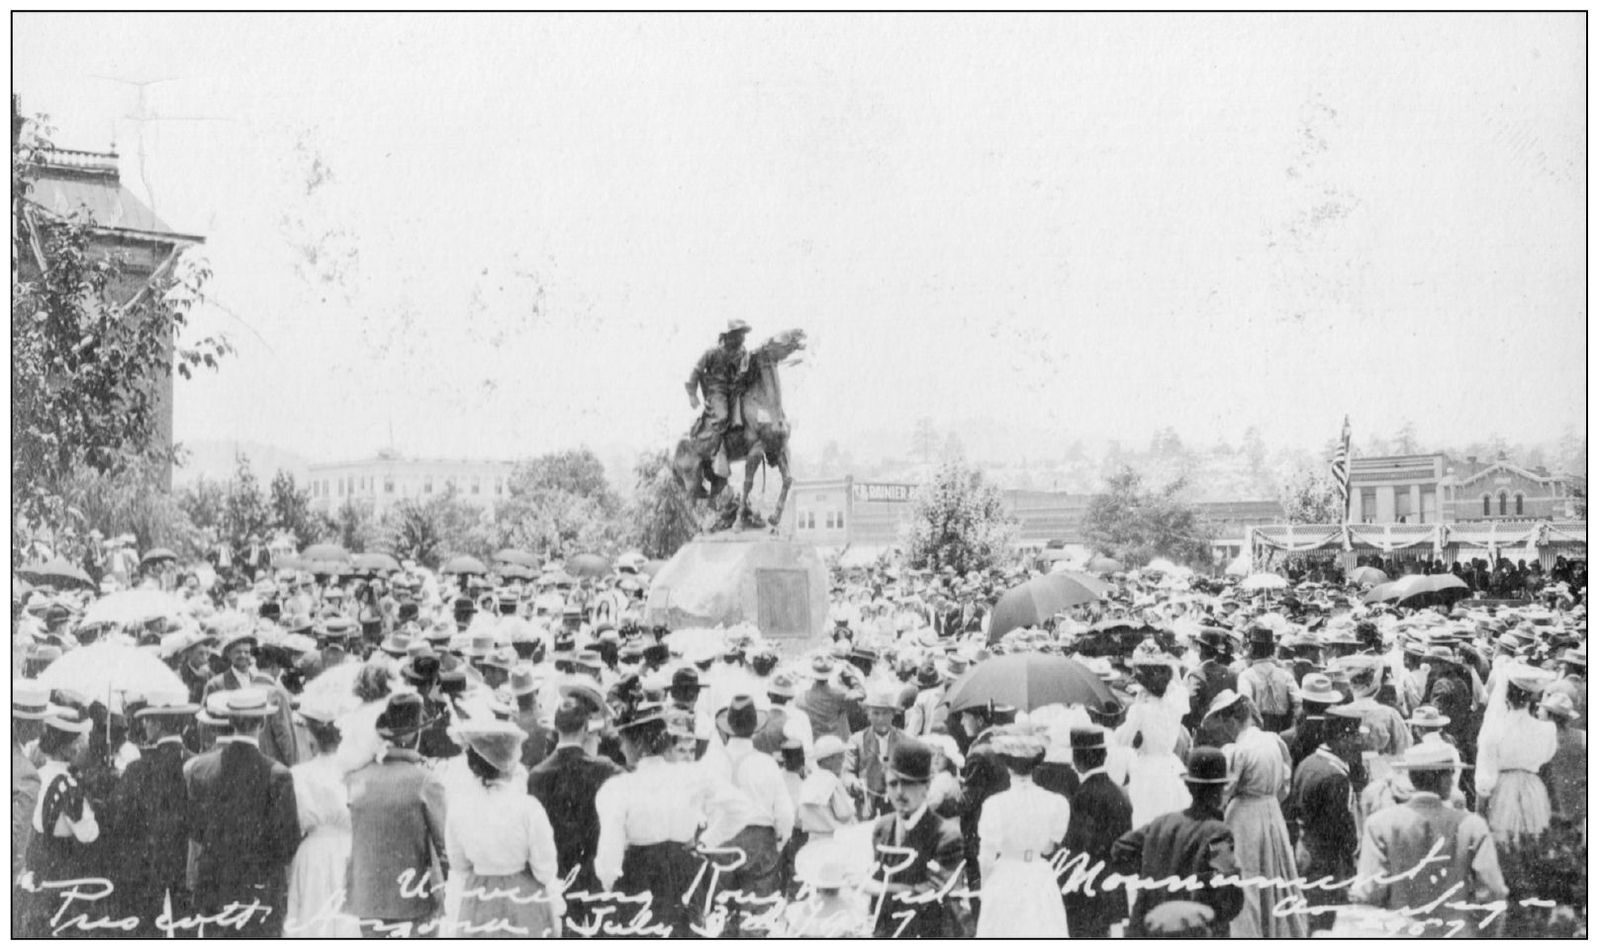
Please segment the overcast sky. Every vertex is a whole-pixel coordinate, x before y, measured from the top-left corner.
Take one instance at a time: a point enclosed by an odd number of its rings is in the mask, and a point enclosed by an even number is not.
[[[691,423],[682,381],[730,317],[766,332],[804,326],[813,348],[784,381],[797,434],[810,446],[917,419],[998,419],[1051,440],[1118,436],[1136,445],[1167,424],[1192,443],[1237,438],[1254,422],[1273,443],[1321,447],[1351,415],[1356,430],[1389,431],[1409,417],[1425,438],[1462,445],[1492,432],[1531,441],[1585,426],[1585,22],[1580,15],[1062,16],[405,16],[17,15],[14,21],[14,86],[27,112],[48,112],[65,147],[119,149],[125,182],[177,230],[205,234],[214,298],[195,328],[226,333],[239,351],[220,374],[179,385],[178,439],[254,439],[320,459],[367,455],[389,441],[416,455],[519,457],[581,443],[663,446]]]

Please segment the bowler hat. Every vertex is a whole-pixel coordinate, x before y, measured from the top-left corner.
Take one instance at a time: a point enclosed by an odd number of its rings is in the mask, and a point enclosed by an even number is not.
[[[1229,773],[1225,756],[1221,750],[1211,747],[1197,747],[1192,750],[1187,760],[1184,781],[1189,785],[1214,785],[1223,784],[1229,780]]]
[[[926,783],[930,781],[932,774],[934,751],[931,747],[913,738],[905,738],[894,748],[886,771],[888,776],[905,782],[916,783]]]
[[[691,667],[681,667],[673,673],[670,690],[674,693],[689,691],[696,693],[702,688],[697,670]]]
[[[1102,727],[1094,725],[1086,727],[1075,727],[1070,730],[1070,745],[1072,750],[1107,749],[1106,734]]]
[[[391,695],[386,707],[379,715],[376,722],[376,730],[380,737],[391,740],[401,740],[419,732],[426,726],[424,706],[420,696],[411,692]]]

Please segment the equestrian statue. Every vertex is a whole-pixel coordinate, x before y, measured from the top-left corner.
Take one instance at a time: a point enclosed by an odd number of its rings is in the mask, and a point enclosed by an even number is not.
[[[710,531],[769,526],[773,533],[777,531],[792,482],[788,449],[789,424],[783,411],[779,367],[806,346],[804,330],[786,330],[751,351],[743,346],[751,327],[741,320],[732,320],[719,338],[719,343],[701,356],[686,384],[691,408],[703,411],[688,434],[678,441],[671,465],[681,485],[693,500],[707,500],[714,519]],[[774,467],[783,478],[777,503],[767,523],[749,502],[755,474],[764,466]],[[724,498],[730,475],[730,463],[744,461],[743,493],[729,500]]]

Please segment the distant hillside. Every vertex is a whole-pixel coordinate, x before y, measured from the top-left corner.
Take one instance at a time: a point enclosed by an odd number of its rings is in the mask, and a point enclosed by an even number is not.
[[[251,469],[262,483],[266,485],[279,469],[287,470],[300,482],[307,480],[309,459],[275,446],[244,440],[237,441],[200,440],[182,443],[188,457],[184,464],[174,470],[173,481],[176,487],[204,479],[222,481],[231,479],[236,468],[235,457],[238,452],[248,456]]]

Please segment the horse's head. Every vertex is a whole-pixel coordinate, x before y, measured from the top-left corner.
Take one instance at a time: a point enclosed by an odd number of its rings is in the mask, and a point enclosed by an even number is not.
[[[790,329],[777,334],[765,342],[760,348],[761,355],[779,363],[787,360],[806,347],[806,332],[801,329]]]

